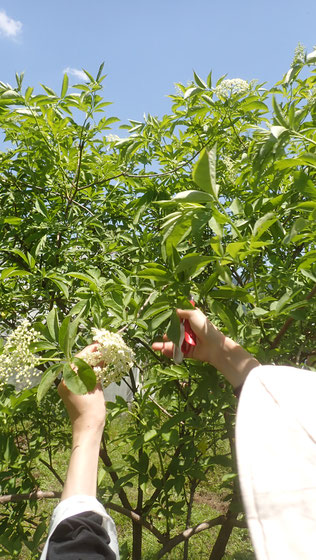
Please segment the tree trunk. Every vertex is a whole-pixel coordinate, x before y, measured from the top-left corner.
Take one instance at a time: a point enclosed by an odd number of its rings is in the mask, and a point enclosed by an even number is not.
[[[142,556],[142,525],[133,521],[133,539],[132,556],[132,560],[141,560]]]
[[[232,532],[234,525],[233,521],[236,517],[236,514],[232,514],[231,512],[228,512],[227,519],[223,524],[219,532],[211,553],[209,560],[221,560],[224,556],[227,544]]]

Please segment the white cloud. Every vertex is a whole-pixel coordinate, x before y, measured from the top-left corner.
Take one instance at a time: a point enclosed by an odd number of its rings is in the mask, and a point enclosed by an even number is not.
[[[87,81],[88,79],[84,71],[77,69],[69,67],[68,67],[64,69],[64,73],[66,73],[76,77],[77,78],[81,80]]]
[[[5,37],[14,38],[21,32],[22,27],[22,23],[9,17],[4,10],[0,10],[0,35],[4,35]]]

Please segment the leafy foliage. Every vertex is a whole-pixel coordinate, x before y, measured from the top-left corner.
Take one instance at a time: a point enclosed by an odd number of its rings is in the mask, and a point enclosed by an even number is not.
[[[1,234],[0,273],[1,327],[3,337],[26,316],[42,336],[35,349],[40,356],[43,375],[38,395],[43,404],[36,405],[34,389],[18,396],[7,386],[1,403],[2,494],[24,494],[44,487],[35,467],[47,451],[49,468],[59,479],[54,464],[54,450],[66,444],[67,428],[52,385],[62,371],[72,389],[81,393],[89,389],[93,373],[78,361],[80,377],[75,384],[70,367],[74,354],[91,340],[91,327],[124,330],[125,339],[134,348],[143,381],[142,389],[137,387],[131,370],[129,382],[136,398],[131,410],[121,398],[109,405],[108,424],[101,454],[105,470],[100,479],[100,492],[110,508],[136,512],[157,541],[157,559],[182,542],[175,527],[189,528],[197,488],[211,480],[218,468],[223,469],[228,510],[209,524],[231,527],[242,523],[235,479],[226,475],[234,469],[232,432],[234,401],[229,388],[211,367],[188,362],[178,367],[151,353],[150,342],[167,330],[173,341],[180,335],[173,308],[190,306],[189,295],[225,333],[237,339],[262,361],[312,366],[315,343],[316,295],[315,240],[316,196],[316,89],[315,52],[295,59],[287,75],[269,91],[257,83],[228,92],[222,77],[213,89],[210,75],[205,82],[195,74],[191,85],[180,85],[172,98],[172,112],[161,119],[148,115],[143,122],[132,121],[121,127],[128,135],[119,139],[106,133],[117,119],[108,114],[109,104],[102,99],[102,64],[95,79],[86,71],[87,82],[70,87],[65,74],[59,95],[45,85],[39,94],[29,87],[23,91],[23,76],[17,76],[16,88],[0,82],[0,122],[7,148],[0,155]],[[19,558],[23,542],[34,554],[46,534],[45,514],[33,503],[30,511],[22,501],[5,505],[1,520],[1,557]],[[117,438],[122,458],[111,458],[110,423],[124,413],[128,419]],[[134,558],[141,557],[142,527],[134,521]],[[148,520],[164,518],[164,530],[158,529]],[[29,523],[38,525],[31,546]],[[184,545],[184,558],[188,557],[188,541]],[[51,433],[43,435],[47,421]]]

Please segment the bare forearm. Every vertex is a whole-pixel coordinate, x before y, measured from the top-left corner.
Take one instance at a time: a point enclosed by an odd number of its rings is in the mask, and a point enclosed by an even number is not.
[[[82,433],[74,431],[73,436],[73,442],[71,455],[65,483],[61,499],[63,500],[73,495],[82,494],[92,496],[96,496],[99,450],[100,446],[101,434],[90,431]]]
[[[249,372],[255,367],[260,365],[258,361],[242,347],[231,339],[220,333],[218,337],[218,342],[215,353],[210,358],[210,363],[216,367],[235,388],[243,384]]]

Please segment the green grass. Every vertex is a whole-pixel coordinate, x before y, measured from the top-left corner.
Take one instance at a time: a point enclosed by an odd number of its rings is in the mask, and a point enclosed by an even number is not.
[[[199,488],[198,497],[194,503],[192,515],[191,526],[213,518],[223,513],[225,493],[220,487],[220,483],[223,472],[219,466],[207,482],[203,482]],[[228,544],[225,555],[223,560],[254,560],[253,550],[250,541],[247,530],[234,529]],[[192,537],[189,542],[189,560],[208,560],[220,527],[219,526],[200,533]],[[121,560],[130,560],[132,547],[132,522],[126,517],[111,510],[110,513],[116,523],[120,548]],[[61,486],[49,469],[42,464],[38,462],[36,475],[41,490],[61,490]],[[143,547],[142,560],[154,560],[161,546],[156,539],[147,529],[143,529]],[[65,478],[70,450],[65,451],[61,449],[54,456],[54,467],[63,480]],[[46,514],[49,519],[58,500],[44,500],[37,503],[37,514],[38,520],[42,514]],[[166,560],[183,560],[183,543],[174,548],[170,553],[165,555]],[[171,533],[172,537],[184,529],[184,523],[185,513],[175,518],[175,525]],[[162,533],[165,529],[165,519],[156,515],[151,521]],[[34,560],[39,557],[31,553],[25,546],[18,560]],[[102,481],[100,490],[102,494],[101,501],[107,501],[105,490],[110,479],[107,473]],[[115,444],[110,452],[114,462],[119,461],[122,450]],[[132,504],[136,502],[137,489],[133,487],[125,489]],[[120,428],[122,420],[115,422],[111,428],[114,438]],[[35,513],[29,505],[25,513],[26,517]],[[152,488],[148,487],[148,495],[152,493]],[[121,504],[116,496],[114,502]],[[49,460],[44,453],[42,459]]]

